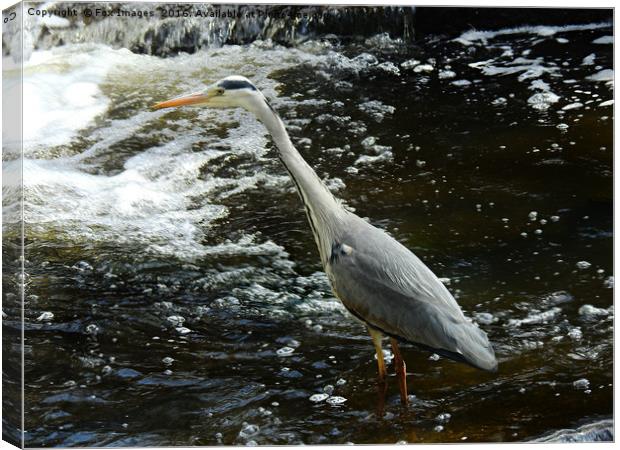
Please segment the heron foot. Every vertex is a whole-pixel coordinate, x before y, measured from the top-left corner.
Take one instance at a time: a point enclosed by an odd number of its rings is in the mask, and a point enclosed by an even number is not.
[[[398,379],[398,383],[400,392],[401,404],[407,407],[408,401],[407,387],[406,374],[406,364],[402,356],[396,339],[391,338],[391,344],[394,355],[394,359],[396,375]]]

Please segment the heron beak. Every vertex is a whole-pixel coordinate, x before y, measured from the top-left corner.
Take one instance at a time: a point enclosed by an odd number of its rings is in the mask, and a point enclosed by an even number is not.
[[[154,109],[160,109],[183,106],[192,105],[203,104],[207,102],[211,96],[207,94],[200,92],[180,97],[157,103],[151,107]]]

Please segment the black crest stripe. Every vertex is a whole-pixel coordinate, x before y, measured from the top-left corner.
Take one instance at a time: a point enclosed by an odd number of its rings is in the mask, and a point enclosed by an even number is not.
[[[231,90],[247,88],[252,90],[256,90],[256,87],[247,81],[243,80],[224,80],[219,83],[219,86],[227,90]]]

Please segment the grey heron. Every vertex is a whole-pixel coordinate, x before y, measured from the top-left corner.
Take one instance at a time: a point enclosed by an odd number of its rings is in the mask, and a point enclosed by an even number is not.
[[[486,371],[497,371],[497,363],[493,348],[484,332],[464,315],[456,301],[444,285],[418,257],[395,239],[343,207],[322,182],[315,172],[295,148],[280,117],[258,88],[245,77],[230,76],[216,82],[200,92],[158,103],[152,107],[156,109],[193,105],[221,108],[243,108],[256,116],[264,125],[272,137],[278,152],[278,156],[294,183],[305,209],[311,230],[317,245],[324,270],[328,277],[333,291],[349,312],[367,326],[375,348],[378,363],[379,379],[384,382],[387,374],[381,342],[384,334],[390,337],[402,403],[407,404],[406,367],[398,345],[399,340],[411,343],[451,359]]]

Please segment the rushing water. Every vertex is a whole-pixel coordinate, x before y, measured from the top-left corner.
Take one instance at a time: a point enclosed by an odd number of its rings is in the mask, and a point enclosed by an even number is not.
[[[381,35],[344,44],[334,37],[285,48],[264,40],[241,46],[230,45],[167,58],[137,54],[99,44],[73,44],[33,52],[25,66],[24,176],[26,228],[26,445],[31,446],[278,444],[522,441],[612,418],[613,267],[612,262],[612,173],[613,71],[611,25],[598,23],[563,27],[527,27],[489,32],[468,32],[457,38],[431,38],[413,45]],[[263,127],[246,112],[199,109],[150,111],[151,104],[201,87],[231,73],[251,77],[282,116],[298,149],[343,203],[411,248],[442,278],[464,309],[490,335],[499,360],[499,373],[490,375],[403,344],[413,402],[402,409],[395,380],[391,376],[384,414],[377,414],[376,365],[367,331],[333,298],[298,197]],[[6,311],[5,326],[17,328],[16,311]]]

